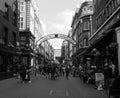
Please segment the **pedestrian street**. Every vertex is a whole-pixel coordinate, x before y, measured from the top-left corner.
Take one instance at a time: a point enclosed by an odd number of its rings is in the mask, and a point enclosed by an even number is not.
[[[50,78],[39,75],[40,76],[34,77],[31,80],[33,81],[30,83],[23,83],[25,84],[18,82],[20,81],[14,78],[0,81],[0,98],[107,98],[107,95],[105,90],[99,91],[94,88],[94,85],[88,84],[84,84],[82,80],[79,79],[79,77],[74,77],[70,76],[67,80],[65,77],[57,77],[59,78],[55,80],[51,80]]]

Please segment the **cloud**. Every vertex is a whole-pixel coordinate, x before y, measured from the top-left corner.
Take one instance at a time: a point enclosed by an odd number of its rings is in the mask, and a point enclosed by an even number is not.
[[[68,22],[70,23],[73,15],[74,13],[74,11],[67,9],[61,12],[57,13],[57,18],[63,20],[65,23]]]
[[[64,25],[60,23],[52,23],[51,28],[54,29],[58,30],[59,31],[63,31],[64,29]]]
[[[55,19],[55,21],[50,23],[50,29],[53,30],[60,32],[63,34],[66,34],[67,35],[69,30],[71,27],[70,28],[71,24],[74,11],[68,9],[66,10],[65,10],[56,14]]]

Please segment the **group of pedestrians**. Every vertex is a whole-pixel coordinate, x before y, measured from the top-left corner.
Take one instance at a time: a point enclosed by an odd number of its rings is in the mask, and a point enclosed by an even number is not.
[[[41,67],[40,65],[39,70],[41,74],[42,75],[46,77],[49,77],[53,80],[55,80],[57,77],[62,76],[64,77],[65,75],[67,80],[68,79],[70,71],[70,69],[69,65],[64,66],[56,64],[53,63],[53,64],[47,66],[43,66]]]
[[[18,74],[20,77],[19,78],[22,84],[23,83],[27,83],[25,82],[31,83],[31,79],[30,75],[31,71],[31,66],[29,66],[21,65],[19,68]]]
[[[109,89],[109,88],[112,84],[114,80],[118,75],[118,70],[115,65],[111,62],[107,63],[105,63],[105,66],[103,74],[104,74],[104,80],[105,86],[104,84],[105,88],[105,89]]]

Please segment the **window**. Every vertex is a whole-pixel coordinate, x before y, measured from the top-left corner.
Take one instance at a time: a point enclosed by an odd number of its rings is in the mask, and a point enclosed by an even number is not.
[[[85,30],[89,30],[89,21],[85,21],[87,22],[84,22],[83,27],[84,25],[83,29]]]
[[[20,39],[20,40],[25,41],[26,39],[26,37],[25,36],[21,36]]]
[[[14,31],[13,36],[13,45],[16,46],[16,33]]]
[[[5,9],[4,16],[8,21],[9,17],[8,19],[9,14],[8,16],[9,13],[8,9],[8,5],[9,4],[5,3]]]
[[[4,32],[5,32],[3,36],[5,44],[6,46],[8,43],[8,29],[6,28],[4,28]]]
[[[89,8],[92,12],[93,9],[93,6],[89,6]]]
[[[88,38],[92,37],[91,36],[91,32],[88,32]]]
[[[93,4],[96,5],[96,0],[93,0]]]
[[[120,5],[120,0],[117,0],[117,4]]]
[[[19,24],[21,30],[22,28],[23,30],[23,17],[20,17],[20,26]]]
[[[7,45],[8,43],[8,29],[5,27],[2,31],[0,38],[0,44],[2,44]]]
[[[113,14],[112,13],[112,2],[110,2],[109,5],[109,15]]]
[[[84,39],[84,47],[87,46],[87,39]]]
[[[32,39],[29,40],[30,42],[29,46],[33,49],[34,47],[34,43]]]
[[[25,7],[24,4],[24,2],[21,2],[20,5],[20,11],[23,12]]]
[[[109,15],[109,7],[107,5],[106,10],[106,16],[108,19]]]

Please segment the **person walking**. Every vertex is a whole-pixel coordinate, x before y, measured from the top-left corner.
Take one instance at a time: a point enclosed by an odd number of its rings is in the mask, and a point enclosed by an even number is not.
[[[68,79],[69,73],[69,67],[68,65],[65,69],[66,75],[66,79]]]
[[[22,64],[20,67],[20,71],[21,83],[24,83],[25,81],[26,73],[26,69],[25,65]]]
[[[28,66],[26,72],[26,78],[29,84],[30,82],[31,84],[31,75],[30,77],[31,70],[31,66]]]
[[[104,76],[104,82],[105,84],[104,85],[106,90],[108,90],[111,82],[110,80],[112,76],[112,69],[109,64],[110,63],[105,63],[105,66],[103,74]]]

